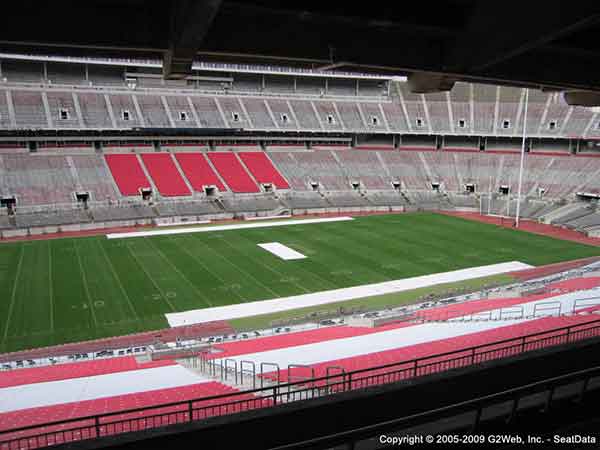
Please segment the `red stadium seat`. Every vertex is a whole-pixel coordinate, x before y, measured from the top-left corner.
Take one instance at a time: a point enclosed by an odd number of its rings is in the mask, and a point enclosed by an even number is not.
[[[141,157],[160,194],[164,196],[187,196],[192,195],[190,191],[174,163],[170,153],[143,153]]]
[[[0,372],[0,388],[44,382],[55,381],[100,375],[166,366],[175,364],[172,360],[157,361],[153,361],[146,363],[138,363],[135,357],[131,356],[125,357],[120,357],[78,362],[28,368],[18,370],[6,371]]]
[[[239,155],[241,159],[257,181],[260,183],[271,183],[279,189],[289,189],[290,187],[288,183],[275,167],[265,153],[261,152],[240,152]]]
[[[204,186],[215,186],[221,191],[226,191],[227,189],[218,176],[209,164],[202,153],[176,153],[175,156],[185,175],[194,191],[199,192],[204,192]]]
[[[140,188],[150,188],[151,184],[147,178],[136,155],[134,154],[107,154],[105,157],[110,170],[122,195],[129,196],[140,195]]]
[[[214,152],[207,154],[210,160],[233,192],[240,193],[256,193],[260,192],[259,188],[246,171],[233,152]]]

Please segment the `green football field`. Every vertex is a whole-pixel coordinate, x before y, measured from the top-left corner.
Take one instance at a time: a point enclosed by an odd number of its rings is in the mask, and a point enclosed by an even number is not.
[[[534,265],[539,265],[598,255],[600,248],[588,246],[433,213],[365,216],[351,221],[126,239],[108,240],[103,236],[0,244],[0,352],[10,351],[168,327],[165,313],[294,295],[515,260]],[[285,261],[258,247],[262,242],[279,242],[306,255],[306,260]]]

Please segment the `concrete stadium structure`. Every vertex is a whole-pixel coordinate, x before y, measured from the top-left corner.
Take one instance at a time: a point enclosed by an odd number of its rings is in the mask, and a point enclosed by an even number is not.
[[[0,231],[4,237],[133,225],[286,214],[433,209],[468,210],[507,216],[515,215],[520,143],[523,130],[525,89],[511,87],[458,83],[450,93],[412,95],[404,82],[380,76],[339,74],[264,67],[200,64],[191,80],[164,81],[152,64],[136,61],[93,60],[5,55],[0,61]],[[600,213],[596,212],[599,185],[600,162],[594,139],[600,136],[600,116],[591,108],[568,106],[558,94],[531,90],[529,100],[522,216],[583,231],[592,236],[600,232]]]

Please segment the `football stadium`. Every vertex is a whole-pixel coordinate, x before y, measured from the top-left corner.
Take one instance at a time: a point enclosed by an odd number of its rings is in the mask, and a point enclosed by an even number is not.
[[[121,448],[376,449],[420,444],[543,445],[564,444],[595,445],[599,438],[596,406],[600,396],[600,101],[593,47],[600,9],[556,0],[557,11],[526,11],[523,25],[539,14],[545,25],[513,33],[504,29],[492,43],[483,32],[505,16],[473,1],[443,1],[435,14],[424,6],[385,7],[380,12],[306,2],[296,8],[269,1],[150,2],[129,0],[11,5],[7,28],[0,31],[0,450]],[[79,25],[86,22],[113,23],[113,32]],[[29,8],[39,8],[40,15],[24,28]],[[401,36],[407,48],[391,55]]]

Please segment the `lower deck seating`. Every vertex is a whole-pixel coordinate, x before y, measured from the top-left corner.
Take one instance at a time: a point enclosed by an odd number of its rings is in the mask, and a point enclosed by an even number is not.
[[[368,354],[356,357],[331,360],[325,363],[312,365],[316,377],[322,377],[326,375],[327,367],[334,367],[343,368],[346,372],[371,368],[384,365],[423,358],[422,365],[433,361],[425,359],[440,354],[455,352],[459,352],[464,349],[512,339],[517,339],[523,336],[539,333],[538,339],[544,337],[543,333],[548,332],[547,338],[556,334],[555,329],[580,324],[584,328],[586,323],[591,321],[589,317],[583,316],[541,318],[523,324],[501,327],[469,335],[459,336],[443,340],[408,346],[393,350]],[[532,350],[567,342],[563,336],[555,341],[547,341],[542,344],[538,343],[525,346],[526,350]],[[457,366],[440,364],[436,364],[418,372],[421,375],[438,372]],[[506,352],[498,351],[497,353],[489,352],[480,360],[491,360],[504,357]],[[306,370],[298,369],[292,372],[292,376],[298,377],[307,375]],[[413,376],[412,370],[407,370],[397,379],[409,378]],[[385,371],[364,371],[363,376],[368,377]],[[448,360],[452,356],[435,358],[436,363]],[[366,387],[365,382],[358,382],[355,388]],[[463,359],[462,364],[467,366],[471,363],[467,360]],[[283,372],[282,379],[287,381],[287,373]],[[402,368],[402,364],[398,364],[398,371]],[[374,384],[382,382],[374,380]],[[594,334],[599,334],[595,329]],[[486,350],[485,346],[482,351]]]
[[[593,213],[593,210],[587,205],[581,205],[575,209],[552,220],[551,223],[554,224],[565,224],[569,222],[589,215]]]
[[[73,210],[68,210],[52,212],[45,212],[26,214],[16,213],[15,218],[17,227],[23,228],[62,225],[84,223],[90,222],[90,217],[86,211],[81,209],[75,209]]]
[[[170,153],[143,153],[141,156],[142,160],[155,184],[160,194],[165,197],[182,196],[189,196],[191,193],[173,161]]]
[[[210,160],[216,169],[232,191],[238,193],[255,193],[260,191],[257,185],[248,174],[233,152],[214,152],[207,154]]]
[[[331,193],[326,196],[326,200],[334,207],[356,207],[369,206],[370,204],[366,197],[362,196],[357,193],[349,192],[347,193],[341,193],[331,194]]]
[[[453,194],[449,196],[449,200],[452,205],[456,207],[467,208],[479,208],[479,202],[476,196],[472,195],[463,195]]]
[[[321,194],[317,192],[307,192],[299,193],[295,192],[295,193],[289,195],[282,198],[283,203],[288,207],[294,209],[328,208],[329,204]]]
[[[413,203],[420,207],[424,209],[438,209],[449,208],[450,204],[447,197],[438,192],[430,191],[414,191],[407,194]]]
[[[195,384],[119,395],[45,406],[36,407],[0,413],[0,431],[68,419],[74,420],[79,417],[108,414],[128,409],[157,407],[143,412],[115,415],[100,420],[100,435],[118,434],[127,430],[108,424],[114,421],[132,419],[132,429],[142,429],[165,425],[164,421],[144,421],[145,417],[154,415],[181,412],[167,419],[171,423],[189,421],[187,400],[237,393],[236,389],[217,382],[201,382]],[[35,429],[9,435],[15,438],[33,435],[42,431],[48,433],[56,432],[54,438],[59,442],[67,442],[81,439],[84,435],[63,435],[60,430],[73,425],[73,423],[62,426],[58,425],[51,428]],[[205,408],[217,402],[209,400],[198,400],[193,403],[195,420],[211,417],[219,413]],[[259,402],[255,405],[249,402],[239,407],[238,412],[253,407],[269,406],[270,402]],[[96,429],[93,421],[74,422],[82,427],[89,426],[93,432],[91,437],[95,437]],[[235,400],[252,399],[250,395],[235,396]],[[180,406],[163,407],[159,405],[182,402]],[[3,434],[3,438],[9,437]]]
[[[91,209],[90,211],[93,217],[96,222],[131,220],[155,217],[156,215],[152,208],[146,205],[133,205],[129,206],[122,206],[98,208]]]
[[[0,229],[8,229],[12,227],[12,225],[10,221],[10,218],[6,215],[0,215]]]
[[[110,170],[115,181],[122,195],[127,196],[135,196],[140,194],[140,189],[145,188],[150,188],[151,184],[147,178],[144,172],[136,154],[107,154],[105,157]]]
[[[598,311],[598,303],[580,302],[582,298],[588,299],[597,291],[600,281],[599,277],[585,277],[550,284],[543,292],[525,297],[481,299],[410,311],[405,314],[419,320],[407,321],[402,319],[374,328],[353,327],[349,326],[345,335],[336,327],[308,332],[292,333],[286,336],[267,337],[245,343],[221,344],[219,348],[223,353],[216,352],[206,357],[218,364],[225,358],[237,361],[267,362],[284,367],[303,365],[301,369],[281,370],[282,381],[287,381],[286,374],[290,372],[294,376],[310,376],[313,370],[316,377],[325,376],[328,367],[342,368],[347,371],[369,368],[452,352],[458,352],[476,346],[488,345],[487,350],[493,349],[497,342],[514,339],[516,344],[521,344],[520,337],[546,332],[550,336],[556,336],[556,330],[568,326],[573,326],[582,329],[595,323],[597,318],[589,312]],[[553,310],[544,309],[553,304]],[[561,342],[548,342],[553,346]],[[273,371],[268,377],[277,375]],[[593,335],[600,333],[596,328]]]
[[[578,229],[585,229],[595,227],[600,225],[600,213],[595,212],[570,221],[566,224],[571,228]]]
[[[367,194],[367,198],[372,205],[377,206],[404,206],[408,204],[408,199],[399,192],[387,191],[389,192],[384,191],[380,192],[372,192]]]
[[[521,216],[526,217],[533,218],[537,217],[540,212],[547,206],[545,202],[541,201],[531,200],[527,199],[522,202],[520,212]],[[516,205],[514,208],[511,206],[512,210],[516,210]]]
[[[204,186],[216,186],[221,192],[226,191],[226,188],[205,158],[204,154],[200,153],[176,153],[175,156],[187,179],[195,192],[204,192]]]
[[[110,173],[100,155],[72,155],[67,157],[71,162],[77,174],[78,190],[89,193],[91,202],[95,202],[108,200],[112,201],[119,197],[111,178]]]
[[[226,211],[237,213],[242,212],[265,211],[272,211],[282,206],[274,197],[245,197],[232,197],[223,198],[222,201]]]
[[[271,183],[279,189],[289,189],[290,187],[288,183],[273,165],[264,152],[260,151],[261,152],[240,152],[239,155],[241,159],[248,169],[253,175],[257,182],[262,183]]]
[[[75,202],[74,193],[78,186],[65,156],[59,155],[2,154],[0,158],[0,196],[14,196],[17,201],[17,206],[24,206],[66,204]]]
[[[54,381],[129,371],[175,364],[169,360],[144,363],[139,363],[134,356],[126,356],[61,364],[47,366],[33,367],[0,372],[0,388],[44,382]]]
[[[124,197],[139,196],[141,187],[155,188],[165,196],[191,196],[192,192],[212,194],[217,192],[204,192],[206,186],[216,186],[221,193],[260,193],[258,184],[271,183],[290,192],[280,192],[281,206],[297,209],[364,206],[401,206],[409,203],[417,209],[473,208],[500,215],[515,215],[517,202],[498,192],[506,184],[513,193],[518,173],[519,161],[518,154],[486,152],[434,151],[333,150],[329,149],[285,151],[286,147],[277,151],[263,152],[257,149],[240,151],[198,152],[178,151],[175,155],[168,153],[132,153],[84,154],[70,148],[60,154],[8,153],[0,155],[0,196],[16,196],[18,220],[1,219],[0,228],[86,223],[92,221],[136,220],[161,215],[194,215],[224,212],[218,203],[187,206],[161,206],[161,195],[154,196],[155,206],[108,206],[128,204]],[[573,201],[575,191],[594,192],[600,158],[567,155],[537,154],[526,157],[526,180],[523,185],[524,200],[521,204],[521,216],[537,219],[558,208],[550,202]],[[567,209],[564,215],[551,217],[555,224],[582,230],[595,224],[594,218],[585,219],[595,211],[582,205],[582,211]],[[90,213],[77,212],[77,192],[89,192]],[[228,212],[249,212],[253,199],[242,205],[229,200]],[[440,194],[432,190],[434,181],[440,183]],[[467,185],[472,185],[475,194],[465,195]],[[266,203],[256,208],[261,211],[271,209]],[[115,151],[124,151],[127,147],[115,147]],[[55,212],[49,213],[34,212],[40,210]],[[359,190],[365,197],[357,197]]]
[[[202,398],[231,395],[230,402],[236,402],[225,411],[221,408],[212,408],[224,400],[197,400],[192,403],[192,420],[201,420],[219,415],[241,412],[253,409],[272,406],[272,401],[268,398],[258,398],[248,394],[232,395],[239,393],[235,388],[216,382],[211,382],[182,387],[125,395],[61,405],[29,409],[0,414],[1,426],[0,430],[30,426],[40,425],[40,428],[33,428],[24,432],[4,434],[4,438],[20,439],[20,443],[27,442],[28,450],[46,446],[26,437],[42,433],[46,434],[49,445],[60,444],[98,437],[97,429],[93,420],[86,420],[77,421],[76,418],[95,415],[111,414],[110,417],[100,417],[99,436],[107,436],[134,431],[140,431],[189,421],[189,407],[187,401]],[[66,419],[74,420],[62,426],[42,427],[43,423],[58,421]],[[143,411],[125,414],[112,414],[124,409],[149,408]],[[74,426],[82,428],[78,431],[62,433],[64,430]],[[179,405],[164,407],[159,405],[179,402]],[[6,446],[7,450],[14,448]]]
[[[195,201],[193,202],[163,203],[157,204],[156,208],[160,216],[189,216],[211,214],[222,212],[214,202],[207,201],[201,202]]]

